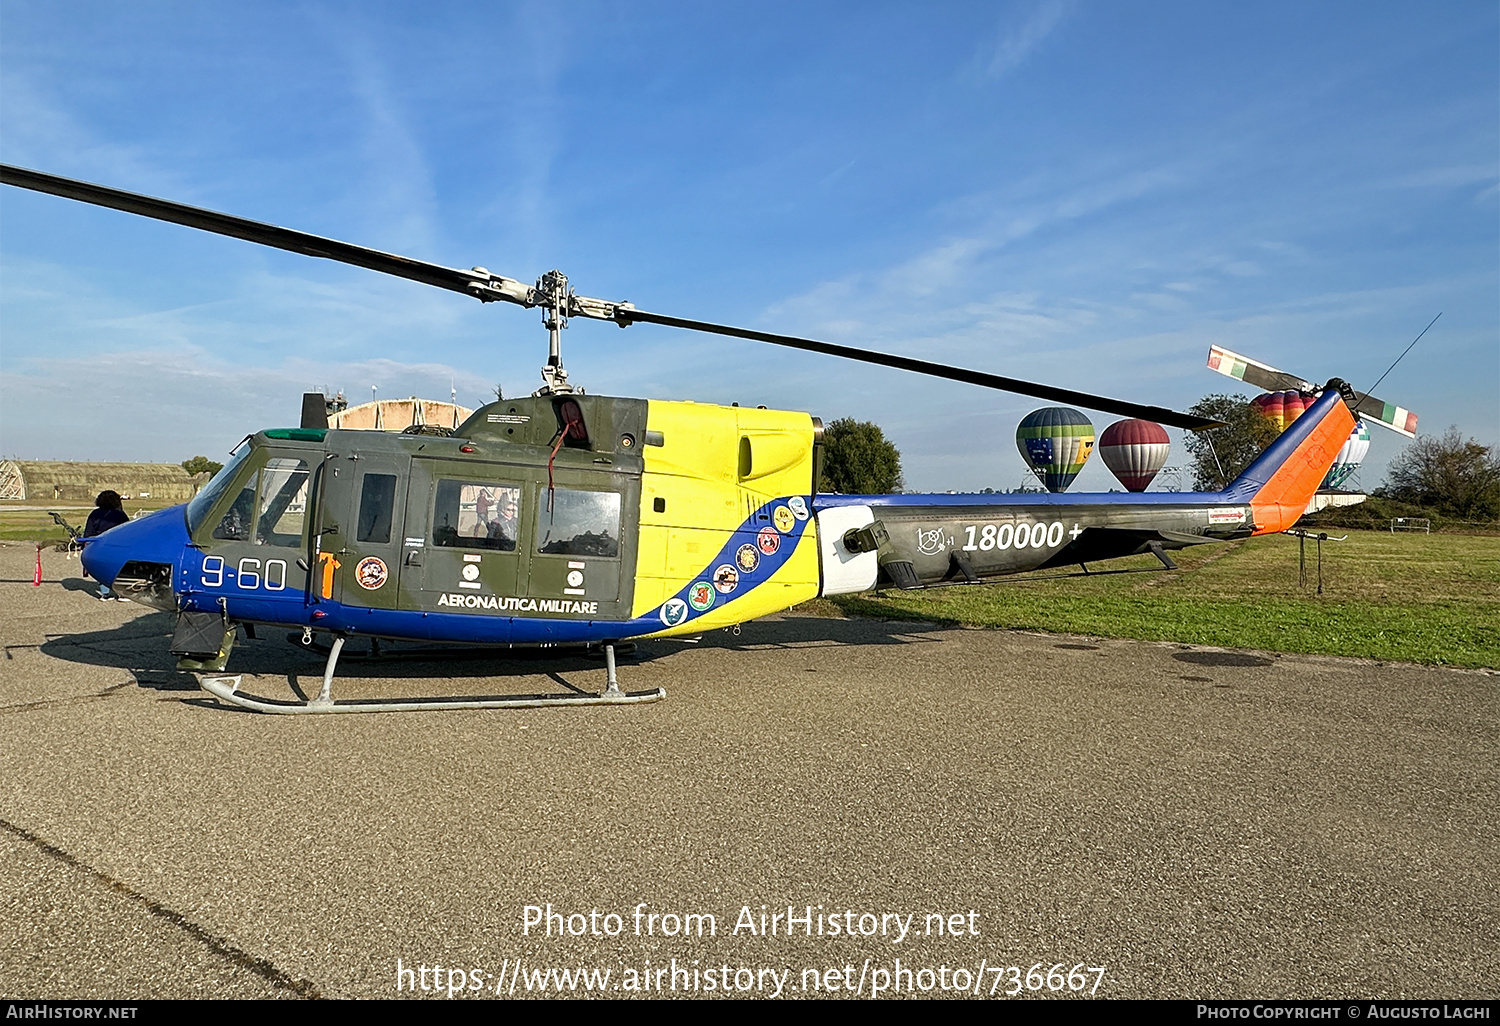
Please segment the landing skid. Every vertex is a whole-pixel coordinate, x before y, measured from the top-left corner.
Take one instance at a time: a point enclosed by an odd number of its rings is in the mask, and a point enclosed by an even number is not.
[[[436,710],[638,704],[665,698],[664,688],[635,692],[624,692],[618,686],[613,645],[606,645],[607,688],[600,694],[582,693],[422,698],[399,700],[359,699],[336,702],[331,698],[331,685],[336,664],[345,639],[337,636],[329,653],[322,689],[318,696],[306,702],[276,700],[238,693],[242,676],[199,676],[200,686],[221,701],[257,712],[277,714],[319,714],[429,711]]]

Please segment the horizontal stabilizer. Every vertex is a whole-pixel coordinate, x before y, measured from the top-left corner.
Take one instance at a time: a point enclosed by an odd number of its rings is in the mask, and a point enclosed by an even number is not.
[[[1093,526],[1084,529],[1081,535],[1037,568],[1042,569],[1096,562],[1132,555],[1137,555],[1155,551],[1152,546],[1164,549],[1177,549],[1214,542],[1217,538],[1172,531],[1101,527]]]

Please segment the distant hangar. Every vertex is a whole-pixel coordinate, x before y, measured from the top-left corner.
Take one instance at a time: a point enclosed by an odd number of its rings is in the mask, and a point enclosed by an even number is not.
[[[209,476],[205,474],[189,475],[180,465],[141,463],[6,460],[0,463],[0,499],[92,503],[99,492],[106,489],[116,490],[127,501],[148,500],[155,504],[169,505],[189,501]]]
[[[99,492],[109,488],[120,493],[127,502],[147,500],[154,505],[172,505],[190,500],[209,479],[209,474],[190,475],[178,464],[29,460],[0,460],[0,500],[28,500],[40,502],[74,502],[92,504]],[[397,432],[426,425],[455,428],[472,414],[472,410],[452,403],[416,398],[392,399],[349,406],[341,395],[327,402],[330,427],[348,430],[376,430]]]

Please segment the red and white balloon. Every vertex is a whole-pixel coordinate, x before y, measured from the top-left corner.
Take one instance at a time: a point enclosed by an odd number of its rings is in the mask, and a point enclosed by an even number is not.
[[[1131,492],[1143,492],[1166,463],[1170,448],[1170,440],[1164,428],[1158,423],[1137,419],[1115,422],[1104,431],[1098,447],[1101,458],[1116,477]]]

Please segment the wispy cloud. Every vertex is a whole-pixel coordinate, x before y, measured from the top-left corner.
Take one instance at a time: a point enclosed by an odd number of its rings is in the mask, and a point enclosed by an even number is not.
[[[330,68],[334,80],[351,99],[347,144],[363,158],[353,163],[361,170],[332,201],[340,208],[340,218],[379,248],[438,261],[442,233],[436,229],[437,198],[431,166],[419,130],[420,119],[396,73],[395,64],[361,19],[340,18],[315,10],[308,19],[336,57]]]
[[[826,282],[766,308],[765,320],[805,325],[832,338],[899,341],[913,354],[929,346],[968,346],[987,336],[1026,340],[1058,336],[1063,329],[1076,329],[1097,316],[1097,304],[1054,296],[1044,301],[1032,292],[994,287],[991,264],[1007,248],[1065,223],[1085,221],[1110,209],[1180,184],[1191,172],[1178,166],[1162,166],[1100,176],[1037,194],[987,194],[961,198],[952,204],[971,224],[969,233],[937,241],[893,265]]]
[[[984,70],[989,78],[999,78],[1023,64],[1042,42],[1063,20],[1072,10],[1071,0],[1043,0],[1019,26],[1009,26],[1003,29],[989,54]]]
[[[1388,183],[1391,188],[1456,188],[1481,183],[1493,185],[1500,176],[1500,169],[1494,164],[1463,164],[1428,168],[1395,178]]]
[[[2,152],[5,162],[193,203],[196,194],[184,175],[168,171],[150,157],[148,147],[110,142],[83,120],[67,111],[34,78],[9,68],[0,77],[0,110],[5,126]]]

